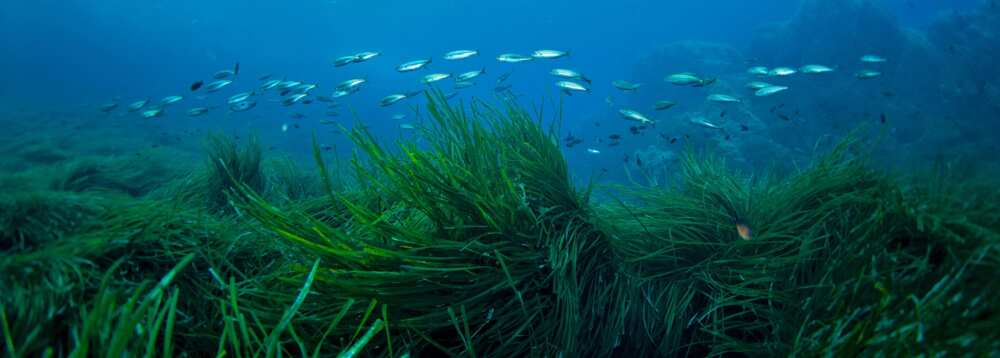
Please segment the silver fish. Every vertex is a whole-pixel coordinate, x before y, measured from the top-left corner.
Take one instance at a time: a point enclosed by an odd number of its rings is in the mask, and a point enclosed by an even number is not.
[[[99,109],[103,112],[108,112],[112,111],[119,106],[119,104],[115,102],[111,102],[113,103],[108,103],[100,106]]]
[[[765,82],[757,81],[753,81],[755,82],[751,82],[746,85],[747,88],[755,91],[767,87],[773,86],[772,84]]]
[[[672,74],[665,78],[665,81],[675,85],[682,86],[690,86],[699,84],[703,82],[704,80],[693,73],[689,72],[681,72],[683,73]]]
[[[707,98],[709,101],[717,103],[740,103],[741,101],[740,99],[730,95],[720,94],[710,94]]]
[[[555,85],[560,88],[566,91],[588,92],[591,90],[576,82],[570,81],[558,81]]]
[[[174,95],[175,96],[168,96],[162,99],[161,101],[161,105],[169,105],[180,101],[184,98],[182,96],[178,96]]]
[[[761,66],[755,66],[747,70],[747,73],[758,76],[764,76],[768,75],[769,71],[767,67]]]
[[[225,79],[231,77],[235,75],[235,72],[232,70],[222,70],[213,74],[213,78],[216,79]]]
[[[634,91],[641,87],[641,84],[636,84],[623,80],[616,80],[612,82],[613,86],[620,90],[628,92],[629,91]]]
[[[392,121],[393,120],[401,120],[406,118],[408,116],[405,114],[395,114],[391,116]]]
[[[255,93],[251,92],[241,92],[243,93],[239,93],[232,96],[227,100],[227,104],[233,104],[244,101],[248,100]]]
[[[764,96],[769,96],[786,90],[790,87],[784,86],[773,85],[775,86],[769,86],[759,89],[755,92],[755,96],[763,97]]]
[[[408,72],[418,70],[424,67],[428,64],[433,60],[428,58],[429,59],[416,60],[407,62],[402,64],[398,66],[396,70],[399,72]]]
[[[380,101],[380,106],[385,107],[394,104],[407,98],[406,94],[392,94],[382,98]]]
[[[862,70],[855,73],[855,77],[856,77],[860,79],[870,79],[878,77],[882,75],[882,73],[878,71],[870,70]]]
[[[285,106],[290,106],[301,101],[301,100],[307,96],[307,94],[296,94],[288,97],[283,100],[282,103]]]
[[[366,51],[358,53],[354,56],[355,58],[355,62],[363,62],[371,59],[380,55],[381,54],[380,52],[370,51]]]
[[[588,148],[587,151],[588,153],[595,154],[599,154],[601,153],[600,150],[592,148]]]
[[[636,121],[644,124],[655,123],[642,114],[634,110],[628,109],[622,109],[618,112],[624,119],[629,120]]]
[[[432,73],[434,74],[429,74],[423,77],[421,80],[423,83],[428,84],[442,80],[451,77],[451,75],[450,74],[442,73]]]
[[[368,80],[361,78],[354,79],[350,79],[342,82],[335,87],[339,90],[350,90],[359,86],[366,82]]]
[[[460,74],[456,77],[456,81],[462,82],[471,80],[482,75],[486,73],[485,68],[478,70],[465,72]]]
[[[653,108],[656,110],[665,110],[671,108],[676,105],[676,102],[671,101],[667,100],[660,100],[655,103]]]
[[[576,71],[568,69],[561,68],[557,68],[550,71],[549,73],[554,76],[570,79],[579,80],[589,83],[592,81],[580,73]]]
[[[191,109],[187,111],[187,115],[193,117],[200,116],[206,113],[210,110],[210,108],[204,107],[197,107]]]
[[[768,76],[779,77],[788,76],[796,73],[798,72],[794,69],[787,67],[780,67],[772,69],[768,72]]]
[[[708,128],[715,129],[722,129],[722,127],[716,124],[707,121],[705,118],[701,117],[692,117],[689,121],[694,124]]]
[[[456,81],[454,85],[454,89],[463,89],[472,87],[476,84],[475,83],[470,81]]]
[[[145,118],[152,118],[161,117],[164,113],[162,108],[156,107],[158,108],[152,108],[141,112],[142,117]]]
[[[137,101],[132,103],[127,107],[127,111],[130,112],[135,112],[143,108],[149,101],[148,97],[147,99]]]
[[[318,87],[317,86],[316,84],[306,84],[304,83],[299,85],[292,88],[290,89],[293,91],[297,93],[307,93],[312,90]]]
[[[405,124],[401,124],[398,126],[402,129],[410,130],[414,130],[415,128],[415,126],[411,124],[409,124],[403,123]]]
[[[355,62],[357,61],[357,57],[353,55],[349,56],[345,56],[339,57],[334,60],[334,66],[337,67],[342,67]]]
[[[500,55],[495,58],[500,62],[513,63],[518,63],[523,62],[530,61],[534,59],[533,57],[519,54],[510,53],[506,53]]]
[[[459,60],[468,58],[477,55],[479,51],[473,50],[454,50],[456,51],[451,51],[445,54],[444,57],[445,60]]]
[[[281,81],[277,86],[277,88],[282,89],[290,89],[294,87],[298,86],[302,83],[298,81],[289,80],[285,80],[287,81]]]
[[[220,79],[222,80],[213,81],[205,86],[207,92],[215,92],[231,84],[233,82],[229,80]]]
[[[882,63],[887,62],[887,59],[883,57],[876,55],[870,54],[869,54],[862,56],[860,59],[861,62],[870,63]]]
[[[805,74],[819,74],[831,72],[835,70],[827,66],[815,64],[809,64],[799,68],[799,71]]]
[[[282,81],[280,80],[268,80],[260,86],[261,91],[262,90],[269,90],[277,87]]]
[[[556,50],[537,50],[532,53],[532,57],[538,59],[555,59],[563,57],[569,56],[569,52]]]

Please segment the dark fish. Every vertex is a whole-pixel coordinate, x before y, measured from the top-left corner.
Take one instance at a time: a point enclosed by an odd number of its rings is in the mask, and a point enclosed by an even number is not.
[[[260,81],[264,81],[270,79],[272,76],[272,74],[267,74],[263,75],[258,78]]]
[[[894,95],[894,93],[890,91],[883,91],[882,94],[885,97],[893,97]]]
[[[202,80],[198,80],[190,85],[190,89],[191,91],[195,91],[202,87],[204,83]]]
[[[607,137],[610,139],[614,140],[618,140],[622,137],[618,134],[612,134]]]
[[[741,131],[748,131],[749,129],[747,125],[743,124],[740,125]]]
[[[724,109],[720,114],[720,118],[725,117],[727,113],[726,109],[725,111]]]
[[[724,139],[728,141],[729,139],[730,141],[731,137],[728,133],[727,135],[725,135]]]
[[[291,89],[284,89],[286,90],[282,90],[279,94],[280,96],[284,96],[288,95],[291,91]]]
[[[239,74],[240,65],[239,62],[236,62],[234,68],[233,72],[234,76]]]
[[[305,100],[303,100],[302,103],[307,105],[313,103],[313,100],[309,99]]]
[[[677,139],[676,137],[670,139],[670,144],[672,144],[676,143]]]
[[[499,75],[496,81],[497,85],[499,85],[506,81],[510,76],[511,76],[512,72],[507,72],[503,74]]]
[[[636,165],[640,167],[642,167],[642,162],[640,157],[636,156]]]
[[[784,114],[780,113],[776,114],[782,119],[786,121],[790,121],[791,119],[790,117]]]
[[[600,127],[601,123],[600,125],[600,122],[594,122],[594,126],[596,127]]]
[[[294,123],[293,126],[293,127],[297,129],[301,127],[300,126],[298,123]]]
[[[885,124],[887,120],[887,118],[884,112],[882,113],[880,113],[880,122],[883,124]]]

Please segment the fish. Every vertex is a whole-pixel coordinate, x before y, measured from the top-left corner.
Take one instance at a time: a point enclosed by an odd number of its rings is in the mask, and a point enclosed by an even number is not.
[[[261,81],[269,80],[272,76],[272,74],[268,73],[270,74],[265,74],[258,77],[258,80]]]
[[[427,59],[423,59],[411,61],[401,64],[395,69],[399,72],[406,72],[415,71],[425,67],[427,65],[433,61],[429,58]]]
[[[402,129],[411,130],[415,129],[415,126],[411,124],[405,123],[404,124],[400,124],[399,127]]]
[[[334,101],[332,97],[321,95],[317,95],[316,98],[318,101],[326,103],[334,103]]]
[[[190,91],[196,91],[203,86],[204,82],[201,80],[197,80],[199,81],[196,81],[189,86]]]
[[[358,87],[366,82],[367,80],[363,78],[356,78],[354,79],[350,79],[342,82],[337,85],[335,89],[347,91]]]
[[[587,152],[593,154],[599,154],[601,153],[600,150],[592,148],[587,148]]]
[[[710,122],[706,119],[702,117],[693,117],[688,120],[692,123],[703,127],[704,127],[712,129],[722,129],[722,127],[716,124]]]
[[[494,92],[502,92],[510,90],[513,87],[509,84],[501,84],[503,85],[498,85],[498,86],[494,88]]]
[[[471,81],[459,81],[455,82],[454,87],[456,89],[461,89],[473,87],[475,83]]]
[[[202,115],[210,111],[210,108],[204,107],[195,107],[187,111],[187,115],[191,117],[201,116]]]
[[[99,107],[100,111],[107,113],[112,111],[120,105],[116,102],[111,102],[113,103],[108,103],[104,104]]]
[[[231,104],[229,107],[230,111],[235,112],[244,112],[249,110],[255,107],[257,103],[251,100],[247,100]]]
[[[753,81],[746,84],[747,89],[754,90],[754,91],[759,90],[763,88],[775,86],[771,84],[766,82],[757,81]]]
[[[226,79],[235,75],[235,72],[231,70],[222,70],[214,73],[213,76],[214,79]]]
[[[158,107],[154,108],[151,108],[142,112],[141,113],[142,117],[147,119],[161,117],[164,113],[162,108]]]
[[[307,93],[312,90],[318,87],[316,84],[307,84],[303,83],[292,88],[291,89],[293,92],[298,93]]]
[[[616,80],[612,82],[613,86],[618,89],[627,92],[634,91],[641,87],[641,84],[637,84],[633,83],[623,80]]]
[[[708,101],[718,103],[738,103],[743,102],[738,98],[730,95],[722,94],[710,94],[707,98]]]
[[[621,136],[618,134],[612,134],[608,136],[608,138],[616,141],[621,139]]]
[[[555,83],[555,85],[565,91],[589,92],[591,90],[576,82],[570,81],[559,81]]]
[[[478,50],[454,50],[456,51],[451,51],[445,54],[443,57],[446,60],[460,60],[468,58],[474,56],[478,54]]]
[[[549,73],[554,76],[570,79],[577,80],[581,80],[591,85],[592,81],[580,73],[576,71],[568,69],[560,68],[555,68],[557,69],[552,69]]]
[[[334,59],[333,63],[335,67],[342,67],[352,63],[355,63],[357,61],[357,57],[354,55],[350,55],[352,56],[344,56]]]
[[[872,70],[862,70],[855,73],[855,77],[859,79],[870,79],[878,77],[879,77],[883,74],[881,72]]]
[[[301,100],[307,96],[307,94],[296,94],[285,98],[281,103],[285,106],[290,106],[301,101]]]
[[[302,119],[307,117],[307,116],[301,113],[296,112],[290,114],[289,117],[295,119]]]
[[[230,97],[227,101],[228,104],[233,104],[244,101],[248,100],[250,97],[254,95],[254,93],[252,92],[243,92],[234,95]]]
[[[745,131],[743,132],[749,131],[749,127],[745,124],[740,124],[741,131]]]
[[[709,85],[715,82],[715,79],[704,79],[693,73],[689,72],[682,72],[667,76],[664,80],[672,84],[680,86],[691,86],[700,87]]]
[[[215,92],[231,84],[232,82],[233,81],[222,79],[220,79],[207,84],[205,87],[207,92]]]
[[[446,79],[452,76],[450,75],[452,74],[440,73],[432,73],[434,74],[429,74],[422,77],[421,82],[428,84]]]
[[[285,81],[281,81],[277,86],[278,89],[290,89],[300,85],[302,83],[298,81],[291,80],[287,80]]]
[[[338,122],[331,120],[320,120],[318,123],[322,125],[330,125],[335,124]]]
[[[262,90],[267,90],[275,88],[283,81],[279,80],[268,80],[260,86],[261,91]]]
[[[385,107],[394,104],[407,98],[406,94],[392,94],[382,98],[380,101],[380,106]]]
[[[444,98],[447,100],[449,100],[455,97],[460,93],[457,92],[451,92],[444,94]]]
[[[665,110],[671,108],[676,105],[676,102],[671,101],[667,100],[661,100],[656,102],[653,106],[654,110]]]
[[[776,77],[780,77],[789,76],[794,74],[798,72],[797,70],[787,67],[778,67],[768,71],[768,76]]]
[[[876,55],[870,54],[866,54],[860,58],[860,61],[866,63],[882,63],[887,62],[887,59],[883,57]]]
[[[132,103],[127,107],[127,111],[130,112],[135,112],[143,108],[149,101],[148,97],[147,99],[140,100]]]
[[[764,76],[768,75],[769,71],[767,67],[761,66],[755,66],[747,70],[747,73],[750,74],[758,76]]]
[[[348,91],[344,90],[336,90],[331,94],[331,98],[339,98],[344,97],[353,93],[353,92]]]
[[[768,96],[782,92],[788,89],[790,87],[774,85],[766,87],[760,89],[755,92],[755,96],[763,97],[764,96]]]
[[[740,220],[735,220],[735,224],[737,232],[740,238],[744,240],[752,240],[752,232],[751,228]]]
[[[364,51],[354,55],[355,59],[354,62],[360,63],[361,62],[367,61],[371,59],[380,55],[382,53],[375,51]]]
[[[287,123],[283,123],[285,124],[282,124],[281,129],[282,132],[287,132],[289,127]]]
[[[823,65],[813,64],[809,64],[799,68],[799,71],[805,74],[819,74],[833,72],[834,69]]]
[[[887,118],[884,112],[880,113],[880,122],[881,124],[885,124],[887,122]]]
[[[501,74],[497,79],[496,82],[498,85],[504,82],[511,76],[513,72],[512,71]]]
[[[534,57],[511,53],[505,53],[496,57],[497,60],[501,62],[512,63],[518,63],[523,62],[530,61],[534,59]]]
[[[406,118],[408,116],[405,114],[395,114],[390,117],[393,120],[401,120]]]
[[[325,115],[330,117],[334,117],[339,116],[339,112],[333,111],[329,111],[325,112]]]
[[[168,96],[162,99],[161,102],[161,106],[164,106],[172,104],[180,101],[184,98],[182,96],[178,96],[174,95],[175,96]]]
[[[618,112],[624,119],[629,120],[636,121],[644,124],[649,123],[655,123],[642,114],[634,110],[628,109],[622,109]]]
[[[537,50],[532,53],[532,57],[538,59],[555,59],[564,57],[569,56],[569,52],[556,50]]]
[[[464,72],[456,76],[456,81],[461,82],[469,81],[482,75],[486,73],[485,67],[481,69],[477,70]]]

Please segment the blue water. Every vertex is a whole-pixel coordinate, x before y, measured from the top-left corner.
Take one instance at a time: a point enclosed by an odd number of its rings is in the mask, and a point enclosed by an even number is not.
[[[390,115],[409,112],[406,122],[416,121],[406,103],[382,109],[376,103],[384,95],[424,88],[417,78],[429,72],[457,73],[482,68],[488,71],[475,88],[462,91],[458,99],[492,98],[495,77],[513,70],[510,81],[524,106],[551,108],[561,99],[565,113],[561,137],[571,133],[587,142],[566,150],[569,159],[582,174],[605,170],[621,180],[625,156],[653,147],[670,148],[668,137],[725,149],[732,140],[740,144],[722,153],[742,152],[741,161],[772,161],[807,149],[826,135],[839,136],[857,124],[889,113],[893,134],[924,133],[943,126],[949,114],[981,103],[980,120],[997,124],[995,113],[989,112],[990,86],[980,94],[926,94],[952,84],[977,80],[943,67],[968,64],[947,59],[943,44],[932,45],[936,62],[900,61],[926,57],[879,42],[884,29],[921,34],[940,26],[941,18],[991,8],[990,2],[967,0],[924,0],[846,1],[842,3],[868,3],[891,19],[885,24],[853,23],[845,16],[842,28],[816,29],[818,39],[834,33],[854,33],[868,48],[852,43],[815,43],[808,35],[793,43],[769,43],[759,35],[770,25],[797,18],[802,0],[737,1],[526,1],[209,1],[43,1],[6,4],[0,15],[0,70],[2,107],[101,116],[95,108],[117,97],[122,105],[147,97],[155,101],[170,94],[187,97],[157,120],[111,114],[106,122],[126,123],[137,139],[157,133],[221,130],[241,134],[255,131],[268,143],[295,154],[308,151],[310,133],[317,132],[321,142],[338,146],[342,155],[350,151],[347,138],[317,123],[327,110],[322,103],[285,107],[267,101],[276,95],[261,96],[258,107],[249,112],[226,114],[224,101],[231,94],[258,87],[260,74],[318,84],[317,94],[327,95],[343,80],[361,77],[369,79],[362,91],[343,100],[336,121],[349,126],[359,120],[386,140],[409,136]],[[704,65],[733,91],[742,88],[746,68],[753,64],[797,66],[814,62],[837,67],[837,80],[794,78],[787,102],[802,118],[793,120],[797,128],[769,118],[767,127],[754,126],[744,133],[737,128],[745,119],[726,119],[730,138],[675,124],[693,113],[713,118],[726,109],[704,104],[703,96],[713,90],[664,89],[663,76],[693,69],[712,59],[696,58],[657,62],[650,54],[679,40],[724,45],[740,55],[724,66]],[[553,85],[555,79],[546,73],[555,66],[579,70],[594,81],[591,93],[564,97]],[[196,80],[210,81],[211,74],[240,62],[241,73],[234,85],[200,100],[186,88]],[[854,60],[868,51],[891,57],[885,78],[860,84],[850,76],[860,65]],[[569,58],[520,64],[501,64],[493,58],[503,52],[528,53],[543,48],[571,51]],[[642,109],[661,122],[656,129],[632,136],[615,110],[626,107]],[[381,51],[381,55],[367,62],[335,69],[332,59],[362,51]],[[428,71],[397,73],[394,67],[404,61],[434,57]],[[464,61],[446,62],[440,56],[454,49],[478,49],[481,55]],[[682,102],[668,113],[651,113],[651,101],[668,97]],[[623,94],[609,84],[619,78],[646,85],[635,94]],[[188,118],[183,112],[195,106],[221,106],[204,117]],[[780,103],[757,101],[744,109],[762,116]],[[970,52],[995,51],[998,45],[985,40],[957,50]],[[624,136],[621,146],[607,147],[605,139],[610,133]],[[945,148],[957,142],[954,138],[929,141],[928,147]],[[923,119],[918,129],[909,118],[931,112],[936,118]],[[948,80],[921,76],[950,71]],[[780,145],[781,150],[751,149],[755,145]],[[182,147],[195,148],[200,139],[193,137]],[[298,112],[308,117],[296,121],[287,115]],[[585,147],[601,150],[600,156],[585,152]],[[281,124],[300,125],[282,133]],[[898,140],[912,146],[917,139]]]

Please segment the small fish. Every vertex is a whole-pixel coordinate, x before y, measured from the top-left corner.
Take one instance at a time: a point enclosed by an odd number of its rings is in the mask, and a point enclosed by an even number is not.
[[[153,118],[160,117],[164,114],[163,109],[158,107],[159,108],[152,108],[141,112],[142,117],[148,119]]]
[[[257,103],[251,100],[239,102],[233,104],[229,106],[230,111],[235,112],[244,112],[249,110],[255,107]]]
[[[452,74],[440,73],[432,73],[434,74],[429,74],[422,77],[421,82],[428,84],[446,79],[452,76],[450,75]]]
[[[112,111],[120,105],[116,101],[111,103],[104,104],[99,107],[101,111],[106,113]]]
[[[537,50],[532,53],[532,57],[538,59],[555,59],[564,57],[569,56],[569,52],[556,50]]]
[[[880,122],[881,124],[885,124],[887,122],[887,118],[884,112],[880,113]]]
[[[743,132],[749,131],[749,127],[745,124],[740,124],[741,131],[745,131]]]
[[[638,153],[635,158],[636,158],[636,165],[640,167],[642,166],[642,162],[640,156],[639,158]]]
[[[169,105],[180,101],[184,98],[182,96],[178,96],[174,95],[176,96],[168,96],[162,99],[160,104],[164,106]]]
[[[460,93],[457,92],[449,92],[444,95],[445,100],[449,100],[455,97]]]
[[[749,226],[742,222],[736,219],[735,224],[739,237],[744,240],[752,240],[752,231]]]
[[[385,107],[394,104],[407,98],[406,94],[392,94],[382,98],[380,101],[380,106]]]
[[[260,86],[261,91],[262,90],[269,90],[277,87],[282,81],[280,80],[268,80]]]
[[[355,59],[354,62],[360,63],[361,62],[367,61],[381,54],[380,52],[370,51],[364,51],[354,55]]]
[[[511,71],[512,72],[507,72],[502,74],[499,76],[498,77],[496,82],[498,85],[504,82],[511,76],[513,72]]]
[[[321,95],[317,95],[316,98],[318,101],[326,103],[334,103],[334,101],[332,97]]]
[[[672,144],[676,143],[677,139],[678,138],[674,137],[670,139],[669,143]]]
[[[204,82],[201,80],[197,80],[199,81],[196,81],[189,86],[190,91],[196,91],[203,86]]]
[[[335,117],[339,116],[339,112],[333,111],[328,111],[324,113],[326,114],[324,115],[331,117]]]
[[[342,67],[352,63],[355,63],[357,61],[357,57],[353,55],[349,56],[344,56],[336,58],[333,62],[335,67]]]
[[[290,114],[289,117],[295,119],[302,119],[307,117],[307,116],[301,113],[296,112]]]
[[[667,100],[661,100],[656,102],[653,106],[654,110],[664,110],[669,109],[676,105],[676,102],[671,101]]]
[[[621,136],[618,134],[612,134],[608,136],[608,138],[616,141],[621,139]]]
[[[147,99],[137,101],[132,103],[127,107],[127,111],[130,112],[135,112],[143,108],[149,101],[148,97]]]
[[[335,124],[338,122],[331,120],[320,120],[318,123],[322,125],[330,125]]]
[[[396,70],[399,72],[406,72],[415,71],[425,67],[425,66],[433,61],[429,58],[425,59],[410,61],[397,66]]]
[[[408,116],[405,114],[395,114],[390,117],[393,120],[402,120],[406,118]]]
[[[870,79],[878,77],[879,77],[883,74],[881,72],[872,70],[862,70],[855,73],[855,77],[859,79]]]
[[[339,98],[347,96],[353,93],[352,91],[340,90],[335,90],[331,95],[332,98]]]
[[[655,123],[642,114],[634,110],[628,109],[622,109],[618,112],[624,119],[629,120],[636,121],[644,124],[649,123]]]
[[[287,80],[285,81],[281,81],[277,86],[278,89],[289,89],[293,88],[302,84],[301,82],[292,80]]]
[[[305,83],[298,85],[290,89],[292,92],[299,93],[307,93],[312,90],[318,87],[316,84],[308,84]]]
[[[307,94],[297,94],[290,96],[281,101],[284,106],[290,106],[294,104],[299,102],[307,96]]]
[[[704,127],[712,129],[722,129],[722,127],[716,124],[707,121],[705,118],[701,117],[692,117],[689,121],[694,124]]]
[[[877,55],[869,54],[868,54],[861,57],[859,61],[866,63],[882,63],[887,62],[887,59],[883,57]]]
[[[797,70],[787,67],[780,67],[772,69],[768,72],[768,76],[776,77],[780,77],[789,76],[797,73]]]
[[[415,126],[411,124],[403,123],[405,124],[401,124],[398,126],[402,129],[411,130],[415,129]]]
[[[588,148],[587,151],[588,152],[592,154],[600,154],[601,152],[597,149],[592,148]]]
[[[706,79],[702,78],[695,74],[690,72],[682,72],[667,76],[664,80],[672,84],[680,86],[689,86],[700,87],[709,85],[715,82],[715,79]]]
[[[523,62],[530,61],[534,59],[534,57],[511,53],[505,53],[496,57],[497,60],[501,62],[512,63],[518,63]]]
[[[641,84],[637,84],[633,83],[623,80],[616,80],[612,82],[613,86],[620,90],[628,92],[636,90],[641,87]]]
[[[206,84],[208,85],[205,86],[207,92],[215,92],[231,84],[232,82],[233,81],[222,79]]]
[[[479,51],[473,50],[454,50],[456,51],[451,51],[445,54],[443,57],[446,60],[460,60],[468,58],[477,55]]]
[[[773,86],[775,86],[771,84],[766,82],[756,81],[751,82],[746,84],[746,88],[755,91],[768,87]]]
[[[263,81],[268,80],[272,77],[272,74],[265,74],[258,77],[258,78],[259,81]]]
[[[766,67],[762,66],[755,66],[747,70],[747,73],[758,76],[764,76],[768,75],[769,71],[770,70]]]
[[[723,110],[720,114],[719,117],[722,118],[726,116],[727,112],[727,110]]]
[[[486,73],[485,68],[473,71],[464,72],[456,76],[456,81],[461,82],[469,81],[482,75]]]
[[[289,127],[287,123],[283,124],[282,123],[281,130],[283,132],[287,132]]]
[[[494,88],[494,92],[502,92],[510,90],[513,87],[509,84],[501,84],[503,85],[498,85],[498,86]]]
[[[191,117],[201,116],[202,115],[210,111],[210,108],[204,107],[197,107],[191,109],[187,111],[187,115]]]
[[[589,84],[593,82],[592,81],[580,73],[574,70],[559,68],[555,68],[557,69],[552,69],[549,73],[554,76],[570,79],[577,80],[581,80]]]
[[[472,87],[476,84],[475,83],[471,81],[456,81],[454,85],[454,89],[463,89]]]
[[[730,95],[720,94],[710,94],[707,98],[707,100],[712,102],[719,103],[738,103],[743,102],[738,98]]]
[[[218,80],[219,79],[226,79],[235,75],[235,72],[231,70],[223,70],[216,72],[213,74],[213,78]]]
[[[833,72],[835,69],[822,65],[814,64],[811,64],[800,67],[799,71],[805,74],[819,74]]]
[[[354,79],[350,79],[342,82],[337,85],[335,89],[348,91],[354,88],[358,87],[366,82],[367,80],[363,78],[356,78]]]
[[[785,91],[790,87],[784,86],[780,86],[774,85],[776,86],[770,86],[759,89],[754,94],[759,97],[769,96]]]
[[[244,101],[248,100],[250,97],[254,95],[254,93],[252,92],[243,92],[234,95],[230,97],[227,101],[228,104],[233,104]]]
[[[565,91],[589,92],[591,90],[576,82],[570,81],[558,81],[555,85]]]

